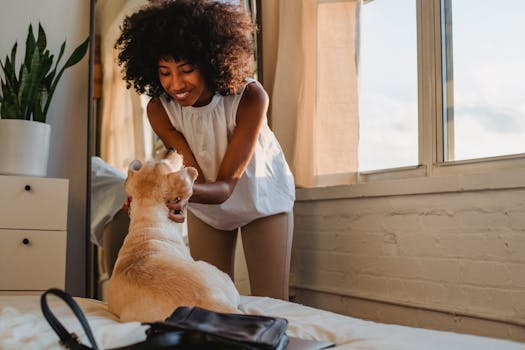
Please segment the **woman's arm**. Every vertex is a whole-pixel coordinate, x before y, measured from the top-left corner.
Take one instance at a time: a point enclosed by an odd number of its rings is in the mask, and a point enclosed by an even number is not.
[[[178,131],[174,127],[171,123],[167,114],[161,102],[158,98],[152,98],[147,105],[147,113],[150,124],[155,133],[156,133],[163,142],[166,148],[172,147],[176,149],[178,153],[182,154],[184,165],[194,167],[198,172],[198,177],[196,182],[204,182],[204,178],[201,169],[194,156],[184,136]]]
[[[236,116],[236,127],[221,163],[215,183],[211,184],[195,184],[193,190],[193,195],[190,199],[192,202],[220,204],[229,198],[235,187],[237,182],[244,172],[249,162],[253,155],[261,128],[265,119],[269,101],[266,91],[259,84],[253,83],[249,83],[246,87],[239,103]]]
[[[149,102],[147,110],[150,123],[154,131],[161,139],[166,147],[173,147],[183,156],[185,166],[193,166],[198,170],[199,174],[193,188],[193,194],[189,201],[198,203],[213,204],[220,204],[229,198],[238,180],[244,172],[254,152],[258,136],[267,112],[269,99],[264,89],[258,84],[251,83],[247,85],[242,96],[237,110],[235,131],[227,148],[219,169],[216,181],[212,183],[205,183],[201,169],[183,135],[173,127],[161,102],[156,97]]]
[[[172,147],[182,154],[184,165],[196,168],[198,172],[198,176],[194,184],[191,201],[208,204],[212,204],[221,203],[229,197],[229,187],[223,182],[206,183],[201,169],[196,159],[183,134],[177,131],[171,123],[167,114],[161,102],[158,98],[152,98],[148,104],[147,109],[147,113],[150,124],[155,133],[160,137],[166,147]],[[184,200],[178,203],[169,203],[168,207],[182,214],[188,201]],[[184,216],[177,218],[171,218],[175,221],[180,222],[184,222]]]

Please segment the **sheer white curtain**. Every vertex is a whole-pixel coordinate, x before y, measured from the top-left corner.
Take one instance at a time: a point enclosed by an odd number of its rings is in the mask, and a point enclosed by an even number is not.
[[[145,159],[152,155],[153,133],[149,125],[145,111],[145,106],[148,98],[139,95],[132,89],[127,89],[117,62],[117,53],[113,46],[119,34],[121,24],[125,16],[132,13],[147,2],[147,0],[98,0],[96,7],[97,32],[101,38],[101,58],[103,73],[103,83],[101,105],[101,126],[100,141],[101,158],[110,164],[120,169],[125,170],[130,162],[135,159]]]
[[[279,8],[278,48],[272,96],[272,127],[281,144],[294,173],[297,185],[307,187],[345,183],[349,182],[357,170],[357,149],[359,134],[357,95],[358,88],[359,20],[361,0],[276,0],[276,4]]]

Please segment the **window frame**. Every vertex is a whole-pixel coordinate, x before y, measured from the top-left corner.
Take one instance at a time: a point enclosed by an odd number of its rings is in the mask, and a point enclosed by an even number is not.
[[[451,105],[452,85],[442,85],[444,59],[442,49],[442,33],[441,29],[444,24],[441,14],[446,2],[452,0],[416,0],[417,35],[418,89],[418,157],[419,165],[359,172],[355,174],[336,174],[332,177],[318,178],[318,188],[298,189],[297,194],[298,200],[378,196],[408,194],[467,191],[475,190],[525,187],[525,153],[456,161],[446,161],[445,152],[452,152],[453,144],[445,144],[443,134],[451,136],[452,130],[444,130],[445,105]],[[346,185],[330,186],[334,179],[343,180]],[[352,189],[345,189],[349,184]]]
[[[514,165],[518,168],[525,168],[525,154],[517,154],[457,161],[445,161],[445,152],[453,152],[453,144],[445,141],[444,135],[448,135],[449,141],[453,132],[450,127],[445,128],[444,118],[451,118],[447,114],[448,106],[452,105],[453,87],[451,83],[442,84],[445,62],[442,50],[442,44],[446,42],[442,35],[441,29],[445,22],[441,15],[446,3],[450,4],[451,0],[416,0],[418,55],[418,128],[419,162],[418,166],[385,169],[361,172],[358,175],[358,182],[368,182],[377,179],[394,179],[425,176],[441,176],[474,173],[482,171],[496,171],[509,168]]]

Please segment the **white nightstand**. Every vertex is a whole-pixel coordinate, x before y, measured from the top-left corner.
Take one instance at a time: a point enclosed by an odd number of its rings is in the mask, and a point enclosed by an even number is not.
[[[59,179],[19,176],[0,176],[0,294],[25,294],[38,293],[51,287],[65,289],[66,250],[67,234],[68,179]]]

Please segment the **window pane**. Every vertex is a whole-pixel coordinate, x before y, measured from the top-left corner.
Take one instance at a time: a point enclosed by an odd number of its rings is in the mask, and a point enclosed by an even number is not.
[[[448,144],[447,160],[460,160],[520,153],[525,153],[525,42],[522,37],[525,32],[525,1],[519,0],[479,1],[475,0],[446,0],[445,5],[451,4],[447,17],[452,39],[447,43],[448,53],[449,88],[448,115]]]
[[[417,48],[416,0],[374,0],[364,4],[362,8],[361,37],[361,49],[359,73],[360,86],[359,91],[360,136],[359,145],[359,171],[414,165],[418,164]]]

